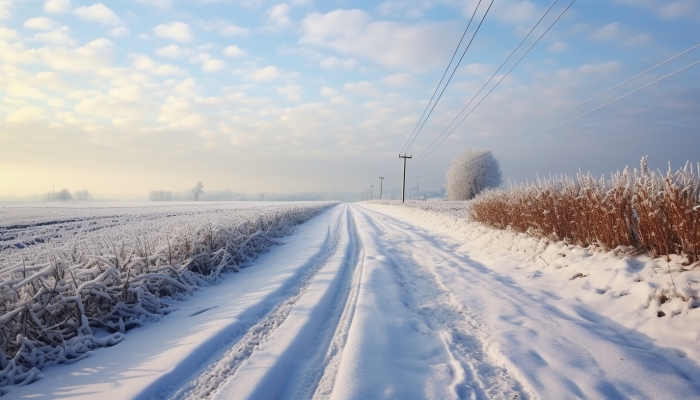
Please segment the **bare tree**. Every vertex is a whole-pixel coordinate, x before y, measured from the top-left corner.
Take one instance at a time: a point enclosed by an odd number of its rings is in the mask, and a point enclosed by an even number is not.
[[[194,201],[198,201],[200,195],[203,191],[202,192],[203,185],[201,181],[199,181],[192,190],[193,196]]]
[[[447,173],[447,180],[446,189],[447,195],[450,200],[468,200],[473,198],[480,192],[485,189],[498,187],[502,182],[500,167],[498,162],[491,151],[477,150],[462,152],[453,162]]]

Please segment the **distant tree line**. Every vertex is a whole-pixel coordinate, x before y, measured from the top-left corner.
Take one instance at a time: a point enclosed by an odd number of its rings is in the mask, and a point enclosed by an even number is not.
[[[67,189],[62,189],[55,193],[47,192],[47,201],[62,201],[62,202],[75,200],[78,201],[88,201],[93,200],[93,196],[87,189],[75,191],[72,194],[71,191]]]

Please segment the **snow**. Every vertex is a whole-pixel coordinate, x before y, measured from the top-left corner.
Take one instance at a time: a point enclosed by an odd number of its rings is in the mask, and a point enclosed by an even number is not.
[[[328,222],[338,211],[338,207],[303,225],[275,251],[261,255],[255,266],[227,276],[221,284],[195,292],[191,298],[178,304],[178,309],[158,322],[130,331],[119,345],[93,351],[92,356],[75,364],[51,367],[44,371],[45,378],[27,386],[11,388],[10,396],[14,398],[51,399],[59,397],[94,399],[99,392],[118,399],[160,397],[161,393],[178,387],[182,381],[223,348],[235,342],[264,315],[272,309],[304,280],[304,272],[313,267],[316,260],[324,255],[331,239]]]
[[[11,398],[175,398],[303,398],[332,399],[352,398],[595,399],[601,398],[678,399],[700,398],[700,312],[697,308],[698,271],[669,271],[656,260],[537,240],[525,235],[491,229],[453,216],[462,211],[435,203],[430,211],[398,205],[365,203],[337,206],[299,226],[296,232],[237,274],[228,274],[219,285],[200,290],[160,321],[130,331],[118,346],[93,350],[90,357],[73,364],[47,368],[42,379],[30,385],[10,388]],[[662,303],[664,293],[670,294],[672,275],[677,289],[684,284],[687,298],[674,297]]]

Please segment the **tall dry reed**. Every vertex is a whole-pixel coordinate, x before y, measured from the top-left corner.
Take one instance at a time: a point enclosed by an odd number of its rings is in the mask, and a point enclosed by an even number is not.
[[[535,236],[567,241],[584,246],[595,245],[610,249],[620,246],[633,247],[646,251],[653,255],[680,254],[687,256],[689,264],[700,260],[700,162],[695,170],[690,162],[674,173],[670,166],[666,174],[649,171],[644,157],[640,170],[616,172],[608,180],[603,177],[597,179],[590,174],[579,173],[575,177],[561,176],[535,180],[533,184],[513,186],[506,190],[494,190],[483,193],[472,201],[470,211],[472,218],[487,225],[501,229],[508,228]]]

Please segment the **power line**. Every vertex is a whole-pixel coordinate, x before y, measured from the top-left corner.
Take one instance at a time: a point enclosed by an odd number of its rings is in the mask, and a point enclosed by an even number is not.
[[[462,36],[448,64],[436,88],[420,118],[406,142],[401,149],[400,153],[404,152],[404,150],[413,136],[420,123],[431,104],[445,77],[458,51],[478,9],[480,5],[482,0],[480,0],[476,7]]]
[[[414,168],[428,156],[470,115],[475,111],[478,107],[508,75],[519,63],[539,42],[544,36],[574,3],[577,0],[572,0],[569,4],[530,47],[516,62],[499,80],[479,101],[446,135],[442,136],[449,127],[449,126],[439,135],[436,138],[418,157],[417,162],[410,169]],[[460,112],[457,117],[462,114],[471,103],[477,96],[478,96],[478,92],[467,105]],[[432,146],[441,137],[443,138],[433,147]],[[426,151],[432,147],[432,149],[426,154]]]
[[[700,43],[694,46],[644,71],[612,88],[607,90],[576,106],[528,130],[510,138],[494,146],[498,147],[509,142],[538,128],[543,126],[552,121],[602,96],[634,80],[651,71],[683,55],[699,47],[700,47]]]
[[[700,63],[700,61],[697,61],[666,75],[630,92],[616,98],[604,104],[553,127],[544,131],[529,137],[511,145],[505,148],[511,148],[524,142],[535,138],[580,118],[596,111],[618,101],[646,88],[661,81],[679,73]],[[478,161],[481,157],[477,157],[472,160],[474,162]],[[502,142],[502,143],[494,147],[494,149],[499,146],[507,142]],[[510,139],[511,140],[518,136],[522,136],[520,134]],[[663,63],[658,65],[665,64]],[[615,87],[621,86],[619,85]]]
[[[689,65],[673,72],[643,86],[628,93],[606,103],[598,107],[587,112],[562,123],[556,126],[532,136],[525,139],[510,146],[509,147],[517,145],[541,135],[564,125],[600,109],[606,106],[624,98],[628,96],[652,85],[687,69],[695,65],[700,64],[700,61],[697,61]]]
[[[487,15],[495,0],[492,0],[488,7],[479,24],[472,36],[460,59],[457,63],[449,78],[438,97],[433,106],[415,135],[403,152],[407,151],[415,140],[427,121],[443,94],[461,62],[479,30],[483,23]]]
[[[556,4],[559,0],[555,0],[532,28],[516,47],[508,56],[498,68],[491,76],[487,81],[472,98],[462,110],[454,118],[441,133],[439,136],[443,134],[459,117],[469,106],[476,98],[487,86],[510,59],[517,51],[537,27]]]

